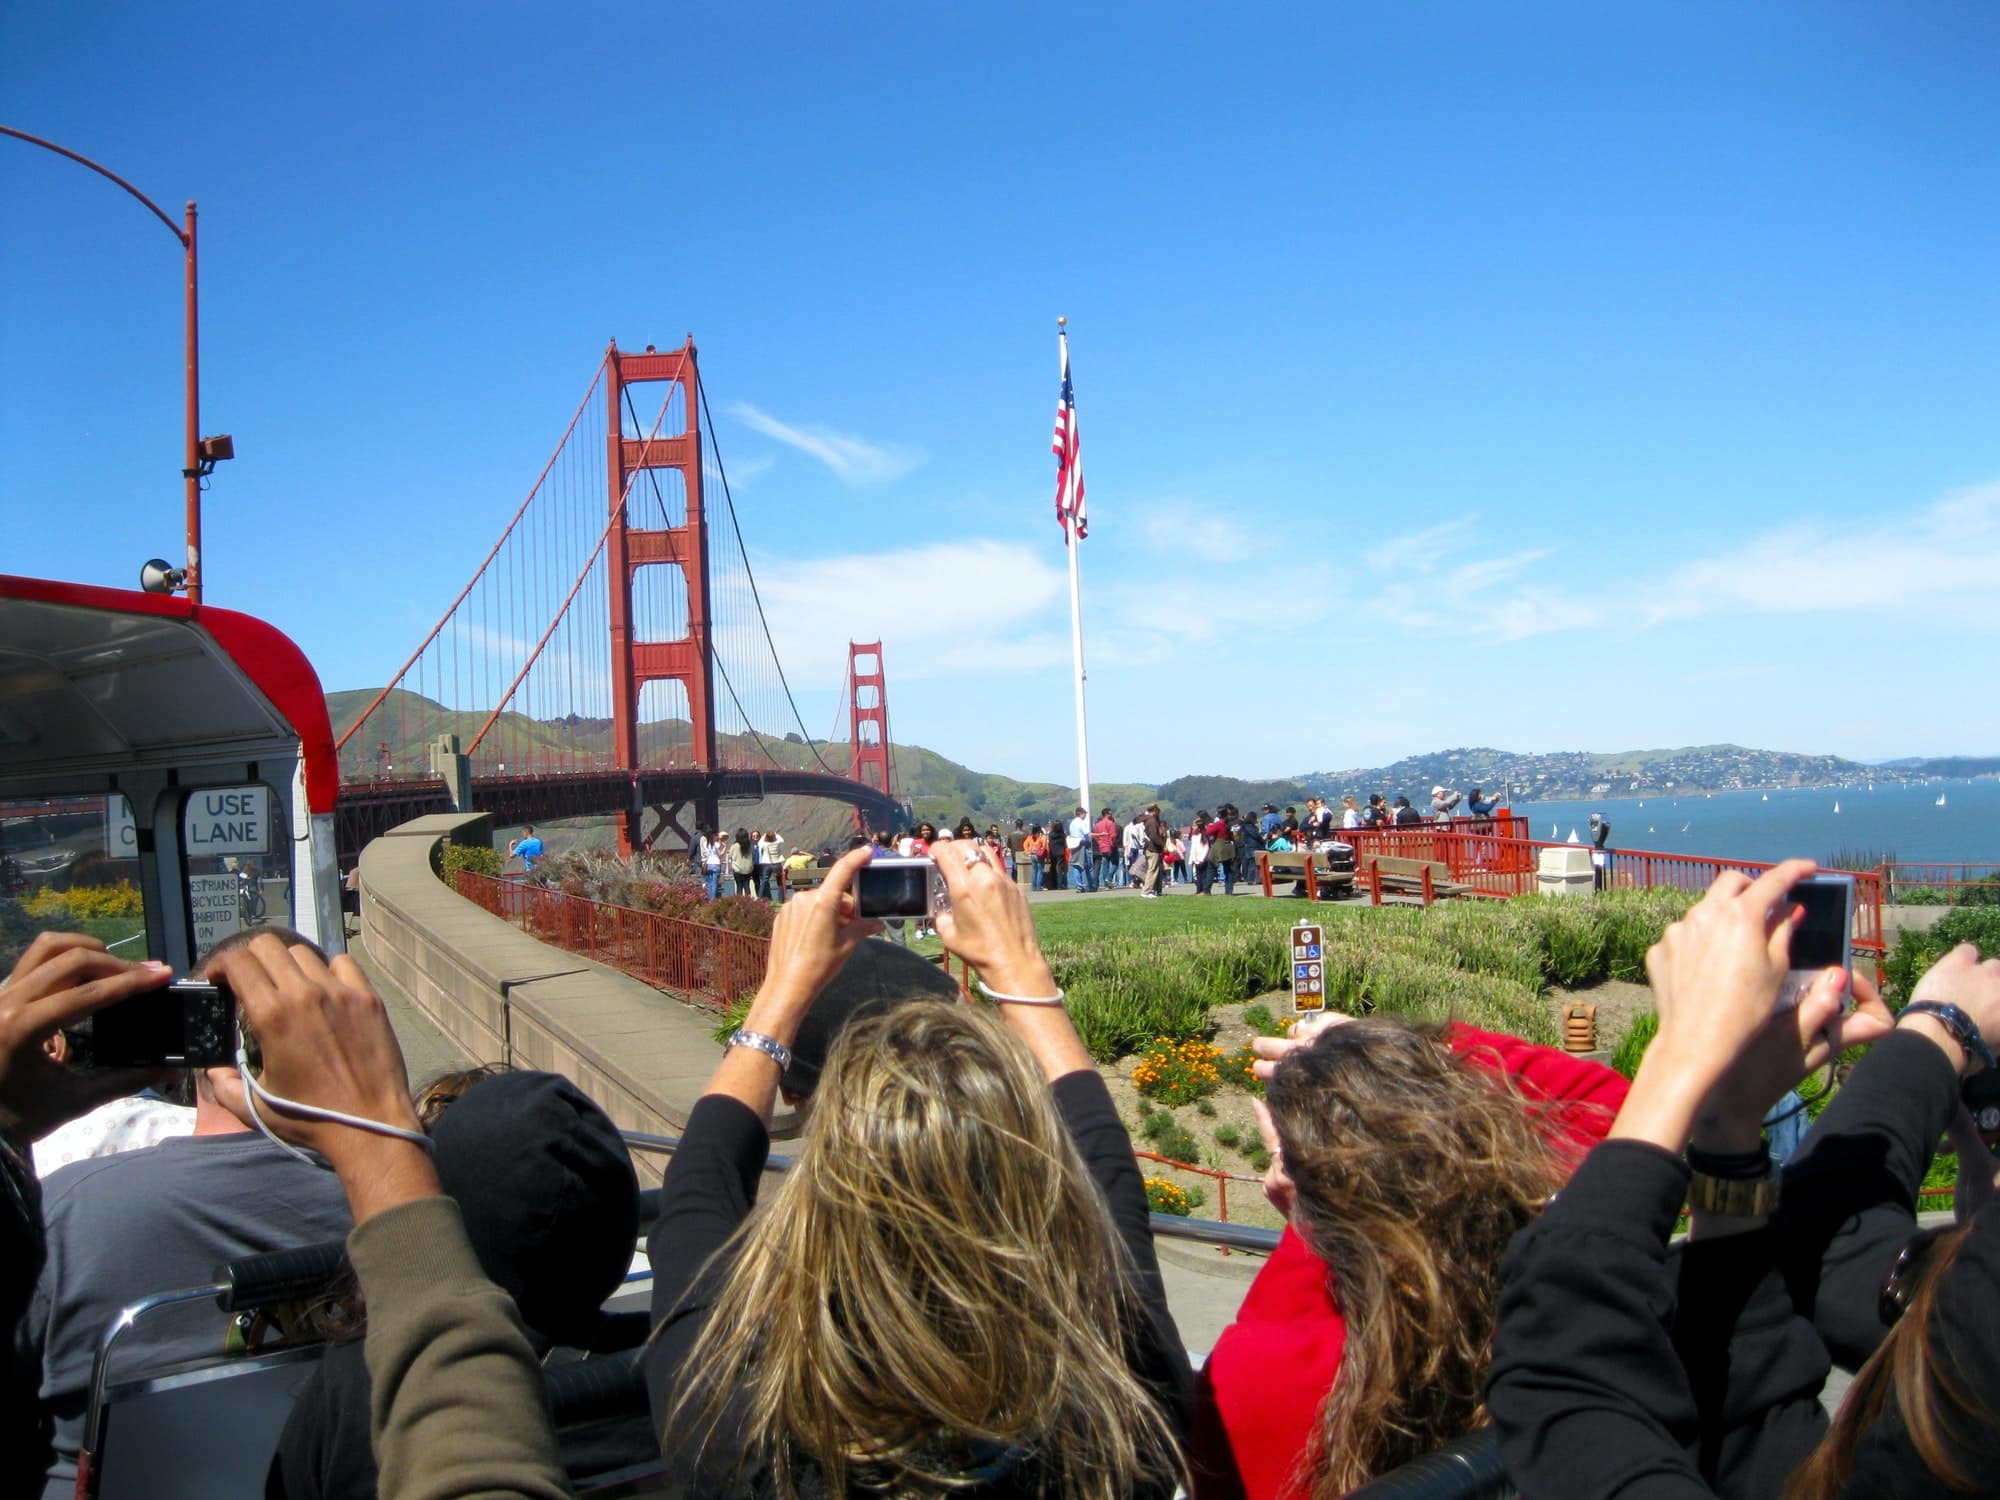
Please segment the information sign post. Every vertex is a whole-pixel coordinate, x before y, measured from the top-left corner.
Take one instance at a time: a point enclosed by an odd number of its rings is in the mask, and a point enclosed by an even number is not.
[[[1324,980],[1322,930],[1319,924],[1301,921],[1291,929],[1292,983],[1293,1009],[1298,1014],[1322,1013],[1326,1006]]]

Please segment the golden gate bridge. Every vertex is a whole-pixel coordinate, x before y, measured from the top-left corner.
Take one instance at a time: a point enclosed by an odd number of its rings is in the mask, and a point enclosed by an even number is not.
[[[665,835],[685,844],[693,826],[721,827],[720,802],[782,795],[839,799],[854,806],[858,823],[886,828],[899,816],[880,642],[851,642],[835,732],[816,738],[805,727],[781,664],[740,529],[690,334],[680,349],[623,352],[612,342],[555,450],[478,570],[380,692],[330,695],[342,780],[337,816],[340,849],[349,854],[393,826],[422,813],[477,809],[507,824],[613,814],[621,852],[650,849]]]

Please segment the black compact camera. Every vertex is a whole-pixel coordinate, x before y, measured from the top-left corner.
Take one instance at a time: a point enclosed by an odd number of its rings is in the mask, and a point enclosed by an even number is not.
[[[237,1034],[235,997],[225,984],[185,978],[97,1011],[67,1033],[72,1063],[84,1068],[195,1069],[227,1065],[234,1062]]]

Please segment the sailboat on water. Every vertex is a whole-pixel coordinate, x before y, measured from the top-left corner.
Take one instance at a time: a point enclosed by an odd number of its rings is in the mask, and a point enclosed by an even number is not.
[[[1766,793],[1761,796],[1760,800],[1764,802],[1768,802],[1768,794]]]
[[[1833,814],[1839,814],[1841,810],[1838,800],[1836,800],[1833,807]]]
[[[1947,806],[1946,796],[1941,792],[1935,805],[1941,808]]]

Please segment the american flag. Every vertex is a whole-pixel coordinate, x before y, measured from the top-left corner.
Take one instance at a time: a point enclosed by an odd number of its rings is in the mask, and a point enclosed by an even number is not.
[[[1062,341],[1062,381],[1052,449],[1058,460],[1058,481],[1055,504],[1058,521],[1066,532],[1073,517],[1076,539],[1088,537],[1084,479],[1080,453],[1080,442],[1066,339]]]

